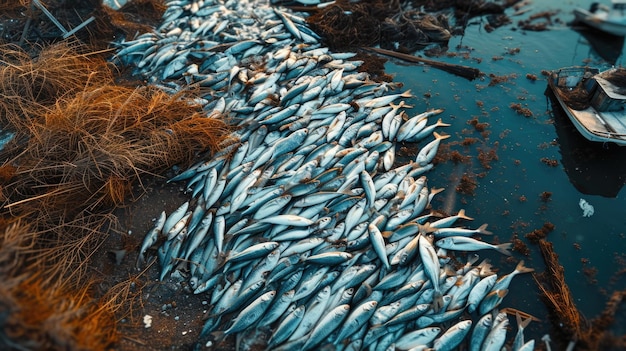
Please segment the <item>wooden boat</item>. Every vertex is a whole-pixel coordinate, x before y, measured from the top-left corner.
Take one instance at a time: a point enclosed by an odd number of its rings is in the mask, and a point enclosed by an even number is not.
[[[575,66],[552,71],[549,76],[548,83],[560,105],[578,131],[588,140],[598,142],[611,142],[621,146],[626,146],[626,68],[614,68],[601,72],[595,68]]]
[[[626,0],[611,0],[611,7],[595,2],[592,4],[589,10],[578,8],[574,9],[575,20],[602,31],[618,36],[626,36]]]

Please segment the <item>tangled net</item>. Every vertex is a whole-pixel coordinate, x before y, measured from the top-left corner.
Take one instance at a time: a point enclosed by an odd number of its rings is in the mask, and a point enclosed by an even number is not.
[[[323,37],[327,46],[333,50],[344,50],[366,46],[372,46],[377,44],[381,38],[381,26],[385,19],[398,12],[399,8],[398,1],[385,2],[373,0],[358,2],[352,2],[342,0],[326,7],[322,11],[317,11],[307,18],[307,23],[319,34]]]

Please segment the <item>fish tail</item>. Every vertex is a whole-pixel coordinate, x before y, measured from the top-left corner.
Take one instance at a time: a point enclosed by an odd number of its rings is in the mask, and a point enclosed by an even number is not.
[[[405,107],[405,103],[404,101],[400,101],[400,103],[396,104],[395,104],[392,102],[390,102],[390,106],[395,109],[398,109],[402,107]],[[407,105],[406,107],[408,107]]]
[[[438,127],[446,127],[451,126],[451,124],[445,123],[443,122],[441,118],[439,118],[435,125]]]
[[[431,188],[429,194],[429,196],[433,196],[445,190],[445,188]]]
[[[145,257],[143,253],[140,253],[138,256],[136,264],[136,268],[139,269],[141,269],[141,267],[144,267],[145,263]]]
[[[503,254],[508,255],[506,256],[511,256],[511,252],[509,250],[512,248],[513,244],[514,243],[505,243],[501,244],[495,245],[496,250]]]
[[[491,275],[496,273],[490,269],[492,266],[489,259],[484,259],[478,266],[480,269],[480,275],[481,277],[485,277]]]
[[[430,111],[432,115],[436,115],[441,113],[445,110],[441,108],[438,109],[434,109]]]
[[[412,94],[410,89],[406,91],[401,94],[401,96],[407,98],[411,98],[415,96]]]
[[[474,220],[474,218],[470,217],[465,214],[465,210],[464,209],[460,209],[457,215],[457,216],[462,219],[469,220]]]
[[[515,269],[517,271],[520,273],[527,273],[532,272],[535,270],[532,268],[526,267],[524,264],[524,260],[521,260],[517,265]]]
[[[467,260],[469,265],[474,265],[478,260],[480,258],[478,254],[474,254],[467,258],[469,259]]]
[[[532,320],[532,317],[529,317],[525,319],[522,319],[522,317],[517,311],[516,314],[516,318],[517,324],[519,329],[523,329],[527,327]]]
[[[209,334],[216,340],[215,343],[215,344],[219,344],[220,343],[226,338],[227,334],[225,331],[214,331]]]
[[[486,223],[482,225],[477,229],[477,233],[479,234],[488,235],[492,235],[493,233],[487,230],[488,224]]]
[[[433,136],[434,135],[436,139],[443,140],[449,138],[450,136],[449,134],[443,135],[440,134],[436,132],[433,132]]]

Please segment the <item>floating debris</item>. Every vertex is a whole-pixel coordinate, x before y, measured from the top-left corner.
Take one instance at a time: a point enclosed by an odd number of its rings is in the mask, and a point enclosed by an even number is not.
[[[150,328],[152,325],[152,316],[147,314],[143,317],[144,328]]]
[[[579,206],[583,211],[583,217],[589,217],[593,215],[594,213],[594,207],[590,204],[584,199],[581,198],[579,201]]]

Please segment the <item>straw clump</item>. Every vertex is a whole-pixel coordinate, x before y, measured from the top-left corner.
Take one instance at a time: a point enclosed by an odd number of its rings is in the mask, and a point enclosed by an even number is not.
[[[84,88],[85,82],[89,81],[93,84],[104,83],[110,83],[112,75],[103,60],[93,59],[76,51],[76,47],[68,44],[62,43],[42,49],[34,59],[28,52],[18,46],[11,44],[0,46],[0,122],[2,126],[11,125],[15,131],[23,131],[28,124],[28,120],[42,114],[48,106],[53,105],[57,99],[63,96],[72,95]]]
[[[40,196],[55,196],[62,210],[69,201],[78,205],[88,203],[87,209],[103,204],[120,205],[130,190],[129,185],[145,174],[160,173],[177,163],[190,161],[194,155],[194,151],[217,148],[225,129],[221,120],[203,117],[198,107],[153,87],[132,88],[109,85],[86,90],[69,99],[60,99],[41,119],[34,121],[29,130],[30,138],[25,152],[17,156],[12,163],[17,166],[16,175],[24,175],[13,188],[17,192],[35,197]]]
[[[0,349],[62,349],[66,350],[105,349],[116,339],[115,322],[129,312],[128,304],[137,296],[127,282],[97,296],[91,288],[93,280],[88,275],[89,260],[101,246],[109,231],[119,231],[117,220],[112,214],[114,208],[125,204],[138,184],[140,192],[145,176],[159,176],[174,165],[188,166],[199,154],[216,151],[229,135],[230,129],[218,113],[208,118],[189,91],[171,95],[156,87],[116,83],[115,71],[101,57],[73,44],[62,42],[42,49],[39,54],[33,56],[15,46],[0,46],[0,121],[3,132],[10,131],[15,137],[0,152],[0,158],[5,161],[0,167],[0,278],[3,282],[0,292]],[[12,224],[18,217],[22,225]]]
[[[175,164],[190,162],[197,153],[210,149],[215,150],[228,133],[228,129],[222,119],[206,117],[200,106],[192,102],[184,92],[173,96],[155,87],[149,86],[134,87],[115,84],[111,72],[106,63],[97,58],[73,53],[68,46],[62,46],[44,50],[38,58],[20,65],[14,63],[3,68],[0,74],[0,104],[3,110],[3,124],[16,132],[16,141],[2,153],[9,156],[10,161],[5,164],[5,177],[13,173],[12,181],[4,188],[11,191],[4,196],[13,201],[5,205],[9,208],[27,202],[45,202],[47,210],[55,215],[72,216],[83,210],[93,211],[99,205],[120,205],[130,190],[130,186],[143,175],[160,173]],[[24,54],[12,49],[11,54],[25,61]]]
[[[0,238],[0,277],[3,283],[0,287],[0,345],[1,349],[30,350],[105,350],[116,338],[114,325],[115,319],[112,308],[101,301],[90,299],[88,292],[88,287],[76,288],[66,284],[60,284],[51,287],[43,282],[43,274],[36,272],[30,275],[21,269],[27,262],[28,257],[25,253],[33,249],[38,235],[28,225],[20,220],[10,224],[3,223],[3,234]]]

